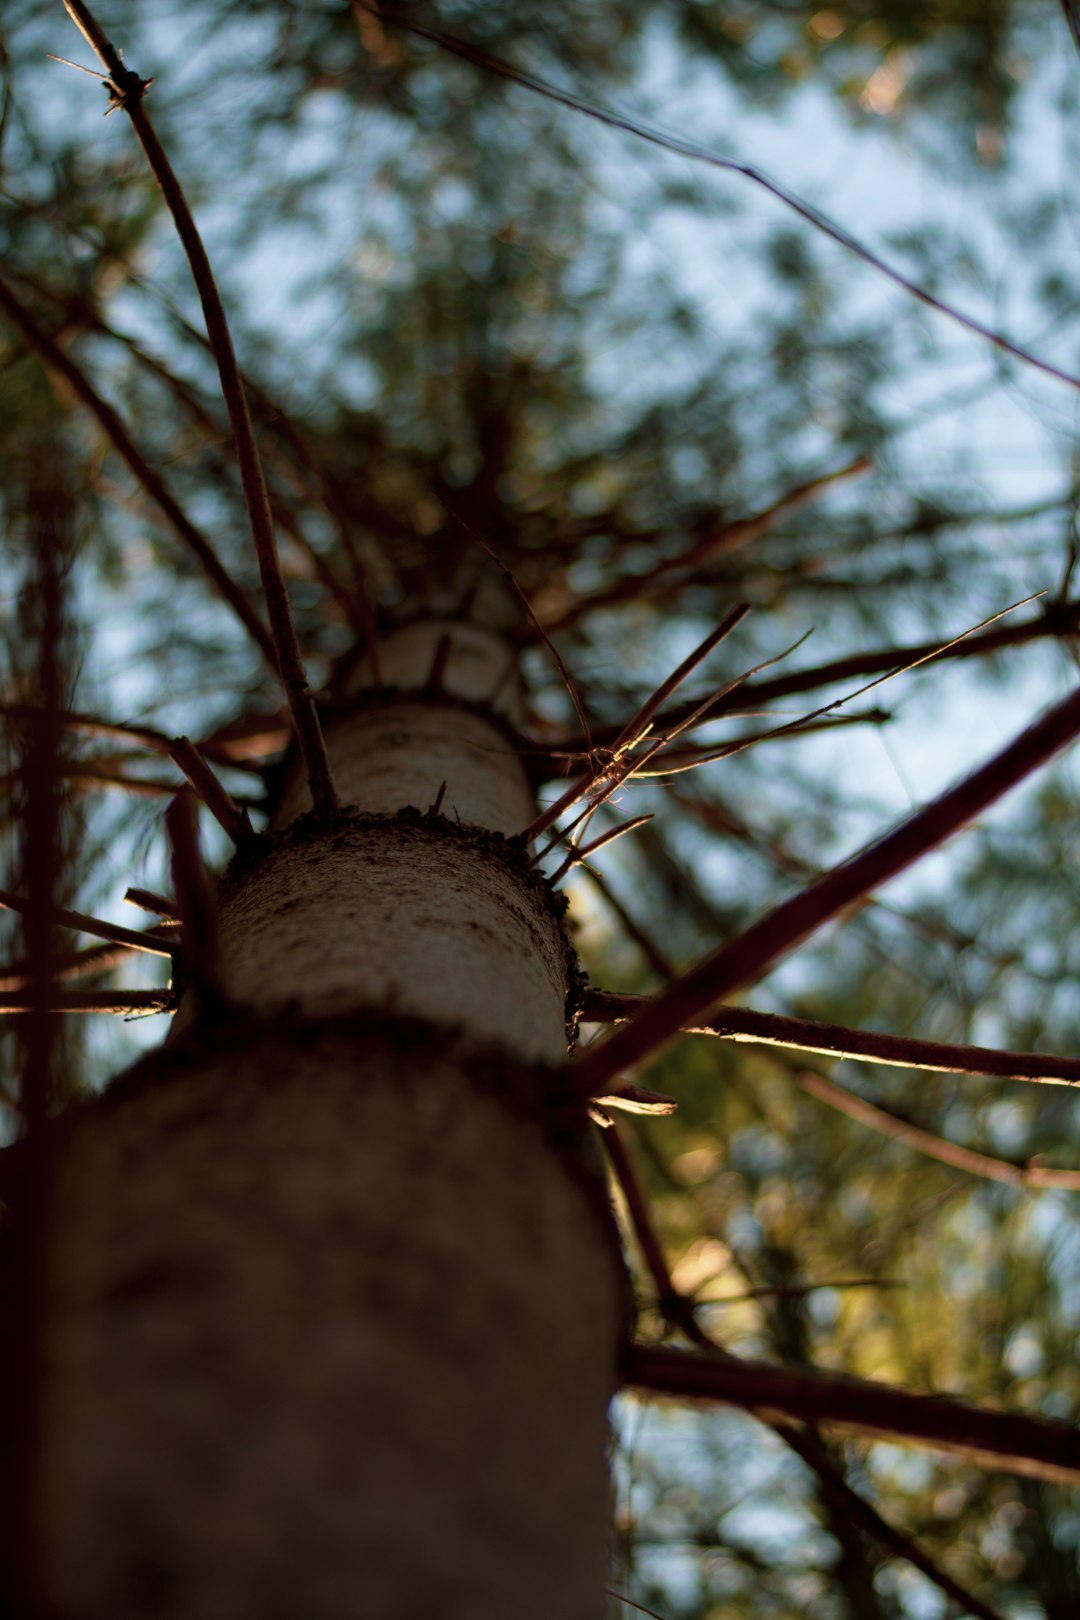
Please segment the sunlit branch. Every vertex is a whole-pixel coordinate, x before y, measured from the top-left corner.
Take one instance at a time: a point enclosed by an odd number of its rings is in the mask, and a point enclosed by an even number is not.
[[[167,897],[140,887],[131,886],[126,889],[124,898],[128,902],[165,920],[159,926],[166,927],[179,921],[179,909],[176,902]]]
[[[1027,1189],[1049,1188],[1080,1189],[1080,1171],[1060,1169],[1039,1165],[1020,1166],[951,1142],[936,1134],[916,1126],[815,1074],[803,1070],[795,1078],[804,1091],[881,1134],[906,1145],[924,1155],[976,1176]]]
[[[1080,690],[1051,709],[986,764],[891,832],[788,900],[671,985],[605,1041],[592,1046],[576,1061],[584,1096],[615,1089],[609,1082],[620,1070],[648,1056],[682,1028],[700,1021],[712,1007],[780,961],[816,930],[938,846],[1049,759],[1080,733]]]
[[[551,876],[551,884],[557,884],[575,866],[604,846],[639,828],[653,819],[653,813],[647,813],[626,821],[600,835],[586,845],[573,849],[571,854],[567,859]]]
[[[681,774],[707,764],[731,757],[761,742],[797,738],[845,726],[870,724],[878,726],[888,724],[893,718],[892,712],[878,708],[872,708],[850,715],[823,716],[812,720],[801,720],[791,725],[748,734],[723,744],[680,750],[669,756],[663,764],[652,770],[639,770],[634,773],[637,779],[664,778]]]
[[[895,664],[895,658],[899,658],[901,650],[895,650],[887,662],[880,664],[885,674],[880,674],[851,692],[845,692],[843,697],[837,698],[778,726],[723,745],[715,758],[727,758],[761,742],[769,742],[776,737],[789,737],[807,729],[841,708],[899,676],[905,676],[923,664],[935,663],[962,646],[983,643],[983,651],[989,651],[978,632],[1035,600],[1036,596],[1047,595],[1042,591],[1036,591],[1035,596],[1028,596],[979,622],[946,642],[927,642],[907,649],[907,658],[903,663]],[[765,664],[759,664],[722,693],[717,693],[703,705],[686,705],[664,715],[665,722],[670,728],[667,734],[671,740],[703,722],[704,712],[715,709],[718,698],[732,696],[720,713],[712,713],[709,718],[718,719],[733,710],[745,710],[748,706],[748,694],[755,693],[758,703],[789,694],[789,689],[777,693],[783,677],[777,677],[776,682],[765,681],[750,685],[749,677],[790,655],[782,652],[779,658],[772,658]],[[794,646],[800,646],[811,633],[809,629]],[[823,680],[814,680],[813,685],[827,685]]]
[[[714,649],[738,626],[751,610],[749,603],[740,602],[728,613],[724,619],[660,685],[641,706],[616,740],[615,748],[634,746],[645,734],[668,699],[705,660]],[[715,700],[711,698],[707,701],[710,707]]]
[[[236,445],[237,461],[261,575],[274,645],[276,665],[290,705],[316,813],[328,815],[339,807],[315,703],[304,671],[287,592],[278,561],[273,522],[265,480],[225,312],[205,249],[187,201],[141,101],[147,83],[126,68],[118,51],[109,42],[84,0],[64,0],[65,7],[104,66],[114,99],[129,116],[173,218],[196,283]]]
[[[638,768],[644,765],[685,728],[670,729],[641,756],[635,758],[631,752],[649,733],[654,717],[667,699],[723,640],[733,631],[750,610],[749,603],[738,603],[722,621],[651,695],[619,733],[612,748],[600,756],[592,754],[585,774],[537,817],[523,835],[527,842],[537,838],[556,822],[563,813],[586,798],[590,801],[588,808],[558,835],[566,837],[583,818],[612,795]],[[712,708],[735,683],[730,683],[696,706],[694,717]]]
[[[684,1032],[820,1054],[842,1059],[937,1072],[980,1075],[1045,1084],[1080,1085],[1080,1059],[1033,1053],[1022,1053],[882,1034],[723,1005],[706,1018],[687,1026]],[[586,991],[581,1017],[584,1022],[618,1022],[632,1017],[650,998],[591,989]]]
[[[168,943],[150,933],[141,933],[110,922],[53,905],[49,914],[52,923],[111,941],[134,950],[165,957],[172,956],[172,949]],[[29,911],[29,901],[0,890],[0,908],[23,914]]]
[[[49,994],[47,1011],[57,1014],[102,1014],[119,1016],[143,1013],[163,1013],[173,1011],[175,1002],[171,991],[164,990],[150,990],[56,991]],[[0,991],[0,1015],[10,1015],[34,1012],[33,995],[11,991]]]
[[[1071,637],[1080,633],[1080,602],[1052,603],[1040,616],[1014,625],[1007,625],[956,641],[944,647],[937,641],[856,654],[822,665],[746,684],[724,708],[728,711],[754,708],[817,688],[849,680],[856,677],[909,669],[922,662],[983,657],[1005,648],[1045,637]],[[601,733],[596,740],[602,743],[605,739]]]
[[[916,1393],[844,1375],[696,1352],[637,1345],[630,1349],[624,1381],[633,1388],[680,1399],[703,1399],[750,1408],[763,1408],[800,1421],[834,1424],[864,1434],[956,1452],[983,1466],[1062,1483],[1080,1483],[1080,1431],[1061,1422],[970,1406],[947,1396]]]

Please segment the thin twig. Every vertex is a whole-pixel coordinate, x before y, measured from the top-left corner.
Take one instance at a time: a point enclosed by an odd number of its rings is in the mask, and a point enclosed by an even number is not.
[[[1080,1482],[1080,1432],[1069,1425],[1040,1418],[970,1406],[957,1399],[902,1390],[871,1381],[815,1370],[636,1344],[631,1348],[625,1377],[628,1386],[681,1399],[702,1399],[775,1411],[795,1420],[842,1425],[859,1432],[955,1452],[980,1465],[1041,1479],[1072,1484]]]
[[[451,513],[454,518],[469,534],[501,571],[524,608],[543,643],[550,653],[577,714],[587,750],[591,752],[591,733],[590,724],[582,701],[563,659],[549,633],[542,624],[525,592],[511,570],[471,527],[458,515]]]
[[[722,744],[680,750],[668,757],[663,764],[652,770],[637,769],[634,773],[636,780],[664,779],[686,773],[707,764],[723,760],[763,742],[802,737],[841,727],[867,724],[881,726],[894,720],[891,711],[873,708],[851,715],[828,715],[813,720],[801,719],[789,726],[752,733]],[[685,730],[695,723],[692,718],[687,720]]]
[[[714,649],[738,626],[751,610],[748,602],[740,602],[730,611],[721,622],[655,690],[639,709],[617,738],[615,745],[617,751],[622,747],[632,747],[646,735],[654,719],[668,699],[705,660]]]
[[[659,995],[630,1022],[617,1029],[606,1041],[592,1045],[577,1061],[582,1093],[587,1096],[614,1089],[610,1083],[616,1072],[648,1056],[682,1028],[700,1020],[709,1009],[782,959],[816,930],[944,842],[1080,734],[1080,690],[1051,709],[986,764],[881,839],[776,908]]]
[[[731,751],[738,752],[757,743],[799,731],[808,723],[829,715],[853,700],[886,683],[948,653],[950,649],[1046,593],[1040,591],[997,612],[922,656],[911,660],[901,667],[880,675],[855,690],[797,719],[752,738],[745,739]]]
[[[586,845],[574,849],[569,857],[552,875],[550,880],[552,884],[557,884],[578,864],[601,848],[644,825],[654,818],[654,813],[647,813],[628,820],[609,830]]]
[[[1051,1188],[1080,1189],[1080,1171],[1033,1165],[1020,1166],[961,1146],[913,1124],[812,1072],[802,1070],[795,1078],[803,1090],[855,1120],[894,1140],[901,1142],[926,1156],[977,1176],[1025,1189]]]
[[[816,1053],[841,1059],[946,1073],[982,1075],[1041,1084],[1080,1085],[1080,1059],[1036,1053],[1007,1051],[864,1031],[726,1005],[716,1009],[707,1020],[698,1020],[684,1028],[683,1032]],[[620,1022],[632,1017],[649,1001],[649,997],[588,989],[581,1016],[583,1022]]]
[[[337,811],[338,803],[314,698],[307,683],[277,552],[273,520],[263,471],[225,312],[205,248],[185,196],[141,101],[146,83],[128,69],[83,0],[64,0],[65,7],[105,68],[111,84],[120,90],[119,103],[129,116],[174,221],[196,283],[236,445],[237,461],[262,580],[279,673],[290,705],[316,814],[325,816]]]
[[[173,951],[169,944],[149,933],[140,933],[109,922],[59,907],[51,907],[50,918],[54,924],[99,937],[135,950],[158,956],[170,957]],[[0,891],[0,908],[24,914],[29,910],[28,901],[4,891]]]
[[[364,4],[362,0],[353,0],[354,6],[458,56],[476,66],[605,125],[663,149],[721,171],[740,176],[766,192],[813,227],[927,307],[949,319],[1002,352],[1074,388],[1080,389],[1080,378],[1032,354],[986,324],[939,299],[814,207],[754,166],[735,159],[727,158],[697,143],[665,133],[656,128],[558,88],[452,35],[424,27],[401,13]]]
[[[77,1013],[123,1015],[139,1013],[161,1013],[173,1011],[175,1003],[171,990],[55,991],[49,995],[48,1010],[51,1014]],[[11,991],[0,992],[0,1014],[7,1015],[34,1012],[33,995]]]
[[[630,752],[649,732],[653,718],[670,695],[737,626],[750,610],[749,603],[739,603],[727,614],[724,619],[639,708],[633,718],[619,733],[612,749],[591,758],[586,772],[534,820],[523,836],[527,843],[538,837],[557,821],[560,815],[588,795],[594,785],[603,786],[602,794],[592,799],[591,809],[612,795],[636,767]],[[670,731],[637,763],[644,764],[679,733]],[[713,706],[729,688],[725,687],[700,704],[696,712],[702,712]],[[561,831],[560,838],[572,830],[576,822]]]
[[[665,981],[673,979],[677,970],[669,959],[639,922],[627,909],[623,901],[613,891],[607,878],[585,861],[581,867],[604,902],[643,954],[654,972]]]

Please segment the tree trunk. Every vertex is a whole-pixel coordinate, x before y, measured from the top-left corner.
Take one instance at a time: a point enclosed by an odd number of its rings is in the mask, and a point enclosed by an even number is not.
[[[576,967],[557,908],[514,836],[532,819],[532,799],[512,733],[518,703],[510,654],[498,635],[480,625],[426,622],[395,633],[380,650],[385,689],[358,688],[326,728],[345,811],[329,827],[306,814],[302,788],[287,780],[273,832],[239,857],[220,892],[220,964],[230,1011],[210,1018],[187,996],[170,1043],[73,1116],[56,1157],[40,1488],[41,1559],[50,1611],[63,1620],[415,1617],[592,1620],[602,1612],[607,1553],[606,1407],[614,1387],[624,1300],[618,1247],[580,1106],[558,1101]]]

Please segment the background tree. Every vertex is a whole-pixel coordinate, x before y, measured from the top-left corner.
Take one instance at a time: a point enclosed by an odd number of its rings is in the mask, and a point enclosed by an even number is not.
[[[465,57],[364,10],[273,4],[192,6],[166,26],[119,5],[103,20],[155,84],[147,103],[209,239],[249,384],[294,611],[311,684],[341,694],[371,634],[498,576],[479,539],[508,566],[567,661],[596,746],[609,746],[649,691],[743,599],[755,610],[689,683],[686,708],[815,629],[811,643],[734,689],[655,766],[741,747],[727,762],[625,788],[582,838],[649,810],[655,819],[567,879],[593,981],[641,990],[675,975],[998,745],[1070,681],[1075,490],[1071,389],[935,315],[743,181],[613,132],[495,72],[492,57],[594,108],[617,100],[706,146],[850,122],[849,149],[898,178],[934,173],[923,210],[872,225],[872,245],[911,279],[1065,371],[1078,369],[1067,203],[1025,153],[1071,110],[1075,71],[1059,6],[562,6],[537,20],[474,5],[411,19],[466,43]],[[77,55],[53,7],[13,4],[5,21],[5,276],[10,296],[3,439],[12,596],[10,889],[100,912],[131,886],[170,889],[160,798],[180,780],[146,755],[147,736],[103,737],[27,722],[26,701],[200,738],[235,798],[257,815],[288,734],[260,649],[167,526],[37,332],[121,411],[142,453],[248,601],[258,585],[229,438],[185,265],[122,116],[102,127],[94,94],[42,54]],[[1073,1245],[1067,1190],[1035,1190],[1016,1167],[1075,1165],[1075,1117],[1068,1091],[883,1068],[836,1077],[883,1109],[871,1127],[828,1106],[831,1061],[782,1048],[685,1040],[642,1082],[679,1098],[679,1114],[636,1133],[678,1292],[700,1306],[693,1319],[643,1272],[641,1338],[709,1328],[733,1353],[851,1372],[1066,1420],[1075,1416]],[[695,1449],[679,1445],[680,1423],[625,1413],[620,1477],[621,1591],[667,1613],[934,1613],[915,1542],[971,1612],[1068,1613],[1075,1607],[1075,1506],[1065,1490],[885,1446],[799,1434],[803,1462],[752,1419],[694,1417]],[[890,891],[767,980],[760,1009],[938,1039],[1067,1053],[1075,1043],[1070,963],[1072,782],[1064,771],[978,830],[926,879]],[[9,1037],[27,1118],[118,1066],[116,1031],[55,1029],[42,1008]],[[529,620],[521,621],[535,767],[550,802],[585,740],[563,679]],[[976,626],[1036,589],[1047,595],[943,652],[936,667],[794,728],[791,722]],[[13,935],[8,993],[17,1001],[33,961],[68,951]],[[844,1477],[901,1536],[889,1541],[844,1491]],[[814,177],[827,210],[844,201],[824,167]]]

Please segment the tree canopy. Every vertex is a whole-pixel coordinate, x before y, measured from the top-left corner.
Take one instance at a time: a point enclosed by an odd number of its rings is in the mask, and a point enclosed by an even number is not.
[[[824,8],[774,1],[403,7],[193,0],[174,15],[115,0],[100,21],[127,57],[207,241],[245,376],[307,678],[330,695],[381,626],[509,569],[532,609],[522,629],[542,802],[551,803],[739,602],[751,609],[663,705],[665,727],[722,697],[595,813],[579,843],[653,816],[591,859],[553,847],[593,986],[652,992],[984,761],[1075,683],[1080,309],[1073,260],[1076,86],[1075,10],[1048,0],[837,0]],[[45,54],[91,62],[58,2],[9,0],[0,30],[4,90],[0,129],[0,495],[4,516],[6,890],[24,893],[43,836],[55,902],[133,925],[126,889],[169,890],[162,808],[180,780],[168,739],[197,738],[237,803],[256,818],[288,735],[278,683],[249,618],[259,582],[229,428],[184,254],[123,113],[101,120],[119,96]],[[706,1331],[730,1351],[1075,1422],[1080,1116],[1067,1086],[847,1060],[805,1028],[762,1045],[763,1024],[672,1042],[638,1079],[679,1109],[615,1129],[649,1199],[684,1315],[680,1324],[656,1271],[634,1257],[646,1341]],[[1080,1519],[1076,1489],[885,1442],[813,1433],[800,1455],[755,1417],[624,1401],[618,1414],[617,1593],[667,1617],[1073,1615]],[[1075,768],[1066,756],[912,873],[859,902],[735,998],[754,1014],[1061,1057],[1077,1050]],[[64,1020],[51,1037],[49,1110],[111,1073],[163,1020]],[[34,1032],[13,1018],[4,1034],[11,1137]],[[16,988],[35,941],[9,913],[6,988]],[[63,786],[55,828],[40,823],[40,750]],[[100,954],[95,988],[136,984],[133,964]],[[66,725],[42,744],[42,705],[113,725]],[[585,1000],[583,1038],[596,1041],[612,1010]]]

